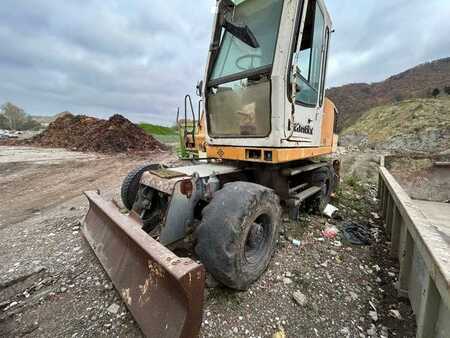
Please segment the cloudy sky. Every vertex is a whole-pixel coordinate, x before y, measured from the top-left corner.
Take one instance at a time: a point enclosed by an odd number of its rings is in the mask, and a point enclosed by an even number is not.
[[[51,115],[65,110],[104,117],[118,112],[137,122],[142,121],[167,124],[173,123],[177,106],[182,105],[184,93],[193,93],[197,80],[201,78],[209,44],[214,0],[64,0],[1,0],[0,12],[0,103],[10,101],[24,108],[27,112],[37,115]],[[450,0],[326,0],[334,21],[336,31],[333,36],[328,82],[328,87],[353,82],[375,82],[420,63],[450,55]]]

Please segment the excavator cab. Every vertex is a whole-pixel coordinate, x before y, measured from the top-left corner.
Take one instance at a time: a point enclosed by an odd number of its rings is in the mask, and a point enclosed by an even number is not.
[[[193,124],[188,126],[188,116],[177,124],[184,126],[182,142],[188,152],[205,154],[204,159],[188,165],[170,168],[154,163],[136,168],[125,177],[121,189],[121,196],[126,212],[115,202],[107,202],[96,192],[86,192],[90,207],[83,226],[83,233],[145,335],[152,337],[194,337],[201,327],[205,268],[223,285],[238,290],[247,290],[267,269],[276,245],[283,212],[287,211],[292,220],[298,219],[299,211],[307,203],[319,212],[323,211],[338,181],[339,161],[319,157],[332,154],[337,143],[333,133],[335,107],[324,95],[331,22],[323,0],[218,0],[205,76],[198,86],[199,114],[197,119],[189,96],[185,97],[185,113],[191,108]],[[188,257],[175,255],[177,244],[192,243],[193,251]]]
[[[222,158],[233,160],[231,153],[238,147],[261,147],[285,149],[330,146],[331,144],[321,144],[321,126],[324,119],[324,95],[327,60],[331,27],[331,20],[322,0],[296,1],[270,0],[256,0],[234,1],[228,0],[219,2],[219,9],[215,24],[215,32],[212,39],[204,85],[204,97],[207,126],[207,142],[211,147],[208,154],[211,158],[224,151]]]

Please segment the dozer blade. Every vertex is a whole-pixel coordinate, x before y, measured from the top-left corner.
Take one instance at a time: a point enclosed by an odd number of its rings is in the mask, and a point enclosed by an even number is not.
[[[122,214],[114,203],[105,201],[97,192],[86,192],[90,207],[83,226],[82,232],[92,248],[144,334],[149,337],[198,337],[202,319],[203,297],[205,273],[203,266],[187,258],[180,258],[157,241],[141,230],[141,223],[133,217]]]

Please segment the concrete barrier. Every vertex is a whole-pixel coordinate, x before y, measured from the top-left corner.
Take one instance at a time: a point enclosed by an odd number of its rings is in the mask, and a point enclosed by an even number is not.
[[[417,338],[450,338],[450,204],[424,201],[412,200],[386,168],[380,166],[379,191],[380,205],[387,233],[392,243],[391,254],[400,260],[400,273],[398,287],[400,297],[408,297],[417,318]]]

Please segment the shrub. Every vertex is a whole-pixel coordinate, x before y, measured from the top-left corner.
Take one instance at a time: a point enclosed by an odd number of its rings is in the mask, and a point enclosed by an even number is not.
[[[432,95],[435,99],[440,93],[440,90],[437,88],[436,88],[432,91]]]

